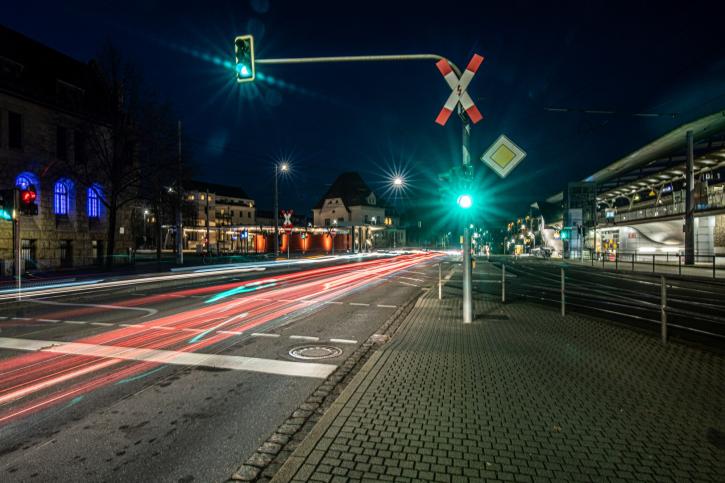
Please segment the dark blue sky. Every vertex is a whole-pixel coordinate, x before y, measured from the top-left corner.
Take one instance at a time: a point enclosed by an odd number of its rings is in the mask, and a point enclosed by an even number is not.
[[[89,60],[108,37],[139,65],[150,85],[173,103],[184,124],[185,142],[193,148],[200,179],[243,186],[264,207],[271,206],[272,160],[287,158],[294,164],[294,175],[282,184],[281,206],[307,211],[342,170],[359,170],[374,188],[385,181],[385,170],[405,166],[412,183],[422,189],[410,196],[429,196],[430,179],[453,163],[460,163],[460,123],[453,117],[445,128],[433,122],[450,91],[432,62],[287,66],[260,66],[259,70],[277,81],[240,86],[232,81],[231,73],[213,61],[230,59],[234,35],[253,32],[258,58],[382,53],[440,53],[464,67],[474,51],[487,58],[468,89],[486,119],[473,128],[472,152],[480,171],[485,169],[477,159],[500,133],[505,133],[529,153],[527,159],[503,182],[490,177],[487,186],[496,186],[495,211],[504,215],[526,211],[529,203],[559,191],[568,180],[579,179],[680,124],[725,107],[725,43],[722,32],[723,9],[716,3],[691,2],[666,11],[656,2],[573,2],[544,7],[543,2],[502,1],[440,2],[424,7],[422,2],[328,2],[261,0],[229,2],[200,1],[71,2],[20,2],[3,12],[3,24],[81,60]],[[639,112],[678,112],[678,118],[644,118],[547,112],[547,106]]]

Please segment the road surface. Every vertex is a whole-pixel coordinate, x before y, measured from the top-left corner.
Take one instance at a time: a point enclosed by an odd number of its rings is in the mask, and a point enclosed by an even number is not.
[[[436,255],[424,253],[338,262],[225,271],[210,269],[208,274],[178,273],[171,279],[140,282],[142,277],[85,286],[53,287],[18,302],[4,294],[0,304],[0,481],[224,481],[342,361],[377,330],[397,308],[415,296],[438,275]],[[340,356],[322,360],[294,359],[289,350],[309,345],[327,345],[341,350]]]

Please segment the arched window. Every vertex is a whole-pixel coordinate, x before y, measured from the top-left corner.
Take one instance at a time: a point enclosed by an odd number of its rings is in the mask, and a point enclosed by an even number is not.
[[[72,186],[72,182],[66,178],[62,178],[55,183],[54,190],[54,211],[56,215],[69,215],[70,202],[69,202]]]
[[[101,209],[100,196],[102,192],[99,184],[95,183],[87,190],[87,213],[89,218],[100,218],[101,213]]]

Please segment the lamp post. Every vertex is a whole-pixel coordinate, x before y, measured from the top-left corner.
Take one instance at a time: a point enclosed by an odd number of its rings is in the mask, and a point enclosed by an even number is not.
[[[289,165],[285,162],[280,163],[275,163],[274,168],[274,204],[275,244],[274,242],[275,250],[275,257],[279,256],[279,221],[278,217],[279,213],[278,202],[278,179],[280,171],[283,172],[287,172],[289,169]]]
[[[146,209],[143,212],[143,240],[144,248],[147,248],[147,216],[149,215],[149,211],[150,210]]]
[[[391,181],[392,188],[396,194],[396,200],[398,193],[405,189],[406,182],[404,178],[400,175],[395,175]],[[397,227],[396,225],[393,229],[393,249],[396,249]]]

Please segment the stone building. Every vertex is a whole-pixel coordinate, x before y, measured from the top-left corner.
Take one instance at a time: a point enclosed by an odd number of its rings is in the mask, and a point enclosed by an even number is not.
[[[398,227],[399,218],[393,209],[386,210],[385,205],[369,187],[357,172],[347,172],[340,174],[325,194],[313,208],[313,226],[318,227],[344,227],[349,229],[349,245],[353,251],[365,251],[377,248],[386,248],[405,245],[405,231]]]
[[[38,215],[19,215],[22,260],[24,270],[44,270],[65,267],[85,266],[100,263],[106,248],[108,216],[99,197],[105,188],[99,183],[87,186],[81,184],[61,168],[65,163],[81,161],[87,154],[83,132],[80,128],[94,118],[93,108],[97,94],[93,65],[80,62],[11,30],[0,26],[0,189],[32,187],[36,189]],[[12,222],[0,220],[0,274],[12,274]],[[127,213],[119,213],[116,247],[120,251],[125,251],[132,241]]]

